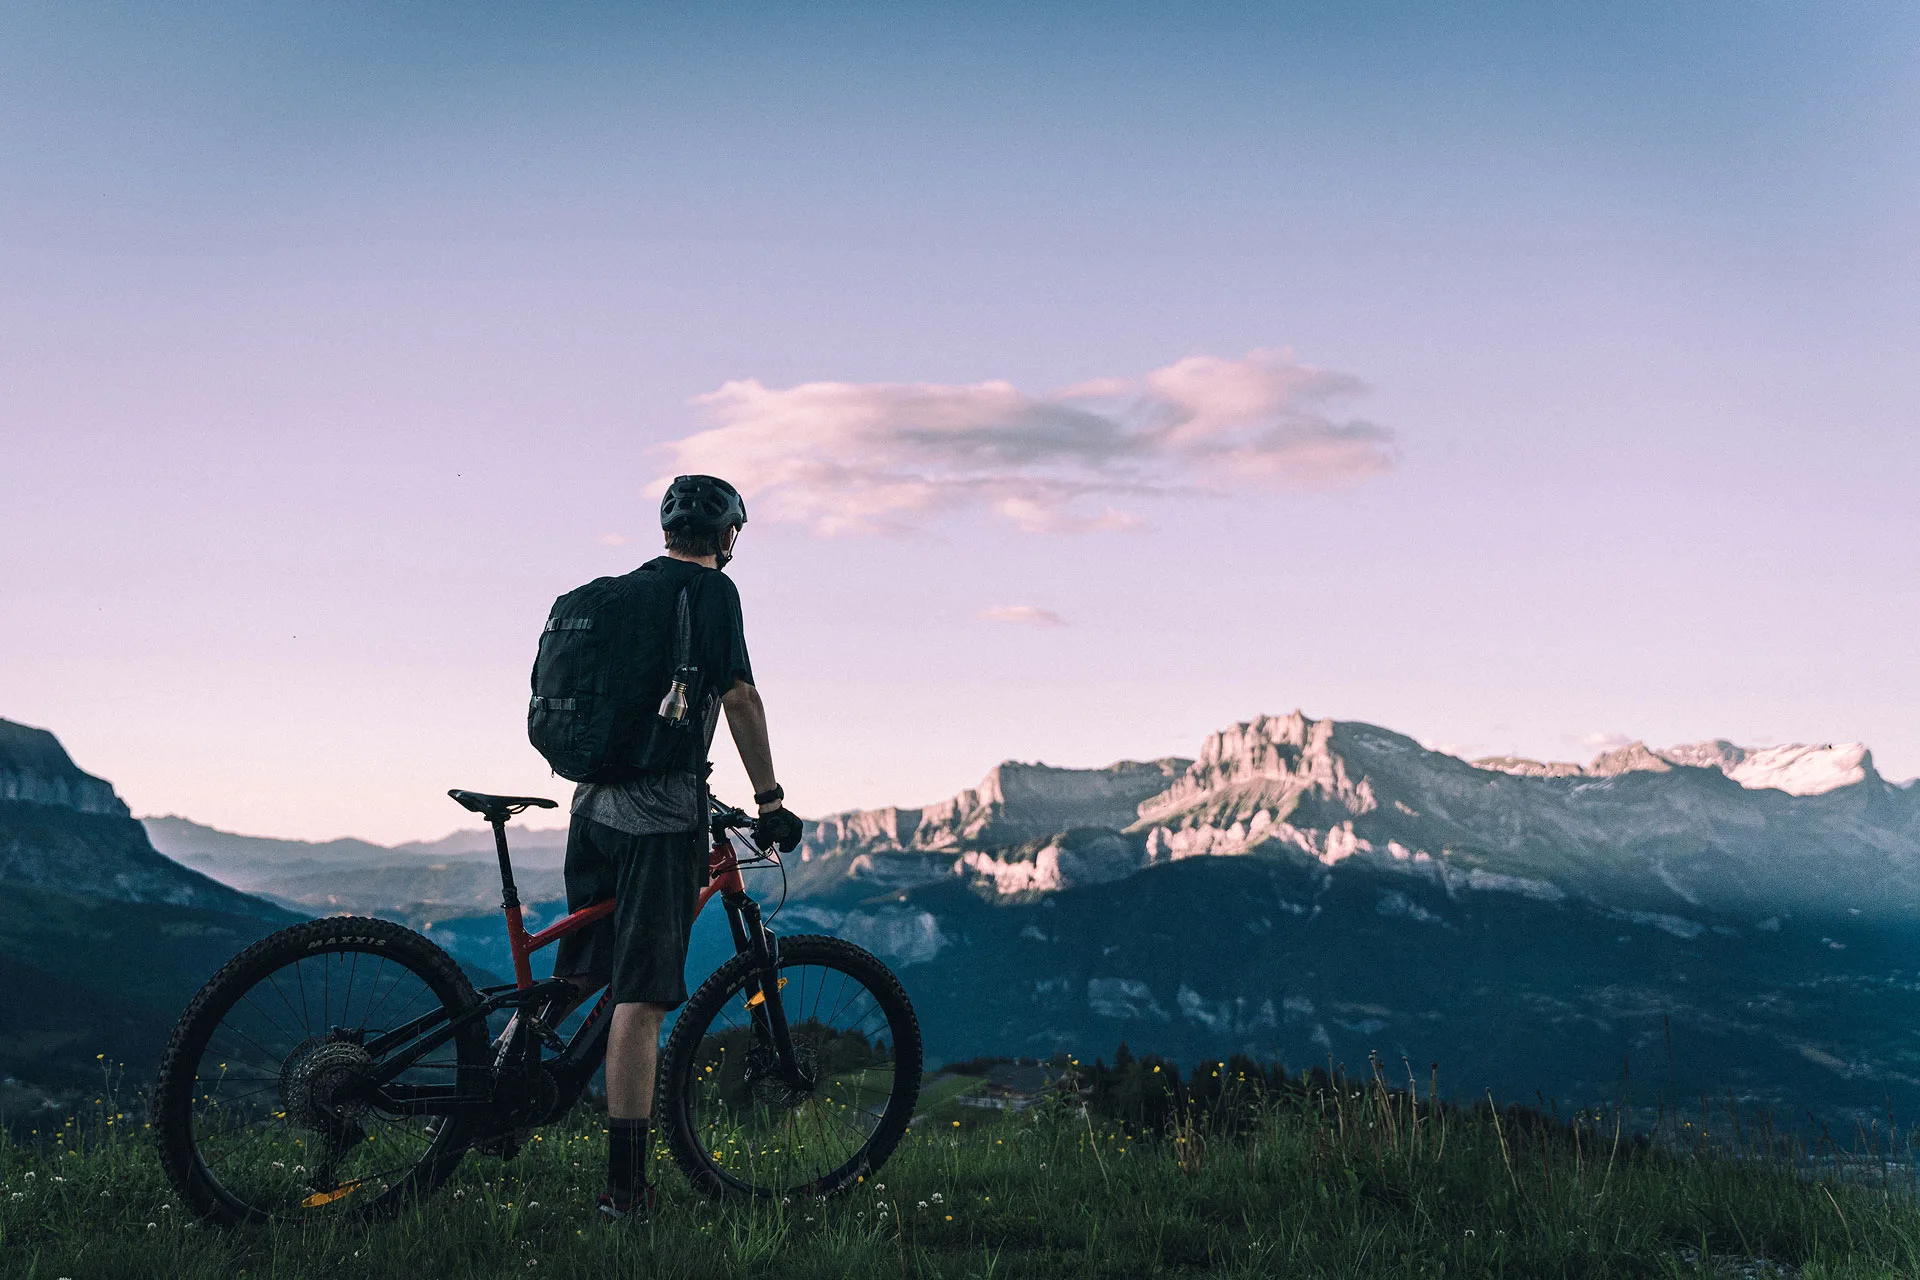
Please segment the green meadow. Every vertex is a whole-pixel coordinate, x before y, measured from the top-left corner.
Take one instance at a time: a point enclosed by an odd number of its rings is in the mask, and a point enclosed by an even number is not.
[[[662,1152],[654,1164],[662,1205],[645,1225],[603,1225],[590,1215],[605,1158],[600,1126],[590,1111],[542,1133],[510,1162],[471,1155],[441,1193],[386,1222],[338,1221],[221,1233],[182,1219],[137,1116],[103,1097],[90,1112],[47,1131],[27,1131],[0,1144],[0,1272],[32,1280],[170,1277],[223,1280],[281,1277],[821,1277],[1029,1277],[1260,1276],[1355,1277],[1920,1276],[1920,1219],[1909,1162],[1896,1163],[1886,1134],[1866,1134],[1849,1154],[1777,1140],[1728,1118],[1718,1133],[1711,1115],[1669,1121],[1669,1134],[1652,1143],[1599,1116],[1561,1123],[1528,1111],[1435,1107],[1380,1082],[1329,1081],[1322,1075],[1229,1107],[1197,1108],[1084,1107],[1075,1095],[1010,1114],[961,1105],[964,1077],[930,1081],[931,1102],[888,1165],[849,1194],[828,1201],[714,1202],[695,1196]]]

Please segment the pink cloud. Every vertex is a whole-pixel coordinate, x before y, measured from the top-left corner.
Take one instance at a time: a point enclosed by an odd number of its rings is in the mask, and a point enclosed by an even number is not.
[[[1029,605],[998,605],[987,608],[975,616],[982,620],[1006,623],[1014,623],[1045,627],[1060,627],[1069,625],[1061,615],[1053,611]]]
[[[1295,363],[1285,352],[1258,350],[1236,360],[1196,355],[1136,378],[1103,378],[1034,397],[1003,381],[963,385],[818,382],[773,390],[752,379],[730,382],[694,401],[714,425],[665,446],[674,473],[703,472],[727,476],[753,503],[756,517],[799,522],[824,535],[907,532],[952,511],[986,510],[1025,532],[1093,532],[1139,528],[1143,518],[1118,504],[1173,493],[1321,490],[1361,483],[1391,468],[1390,433],[1377,425],[1329,417],[1328,402],[1363,390],[1357,379]]]

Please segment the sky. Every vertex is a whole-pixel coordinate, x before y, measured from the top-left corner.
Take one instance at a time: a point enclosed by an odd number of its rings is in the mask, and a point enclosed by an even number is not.
[[[1264,712],[1371,721],[1451,752],[1583,759],[1618,741],[1867,742],[1887,777],[1920,775],[1920,443],[1920,11],[1907,6],[1747,3],[1668,5],[264,5],[9,4],[0,24],[0,716],[48,728],[134,808],[261,835],[408,840],[461,826],[447,787],[566,796],[524,737],[528,667],[553,597],[654,554],[660,481],[691,465],[738,479],[751,516],[734,565],[780,776],[798,813],[942,799],[1006,758],[1079,766],[1196,752],[1206,733]],[[746,784],[724,747],[715,787],[738,801]]]

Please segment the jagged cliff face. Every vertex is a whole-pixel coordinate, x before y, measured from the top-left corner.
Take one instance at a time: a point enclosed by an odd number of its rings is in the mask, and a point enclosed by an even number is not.
[[[108,782],[79,770],[52,732],[0,719],[0,801],[14,801],[65,808],[76,812],[127,817],[130,813]]]
[[[1142,843],[1117,833],[1135,823],[1140,802],[1166,788],[1190,763],[1183,758],[1147,762],[1122,761],[1104,768],[1079,770],[1008,761],[994,768],[979,785],[948,800],[919,809],[890,808],[849,812],[810,822],[797,860],[789,859],[792,887],[798,896],[860,898],[960,877],[981,882],[1004,894],[1045,892],[1122,877],[1146,864]],[[1084,828],[1098,829],[1085,839],[1077,833]]]
[[[810,857],[853,852],[902,851],[958,851],[966,847],[1015,844],[1079,827],[1125,828],[1135,821],[1141,801],[1163,790],[1190,763],[1182,758],[1147,762],[1124,761],[1099,769],[1071,769],[1008,761],[995,767],[978,786],[923,809],[889,808],[841,813],[810,823],[805,848]]]
[[[1263,716],[1208,737],[1197,760],[1172,787],[1140,804],[1134,829],[1145,832],[1150,862],[1194,856],[1236,854],[1265,843],[1277,843],[1323,861],[1337,861],[1351,853],[1352,820],[1380,807],[1371,778],[1351,768],[1346,754],[1336,744],[1336,735],[1350,738],[1359,730],[1384,735],[1417,747],[1408,740],[1365,726],[1341,725],[1329,720],[1311,721],[1297,711],[1285,717]]]
[[[1081,770],[1008,762],[992,770],[978,787],[924,810],[914,844],[925,849],[956,848],[971,843],[1008,843],[1042,837],[1075,827],[1117,827],[1129,824],[1143,799],[1161,790],[1186,762],[1172,759],[1144,763],[1125,761],[1101,769]]]
[[[0,719],[0,882],[38,886],[65,893],[132,903],[155,903],[206,909],[254,917],[281,917],[270,905],[177,864],[158,853],[110,784],[79,769],[52,733]]]

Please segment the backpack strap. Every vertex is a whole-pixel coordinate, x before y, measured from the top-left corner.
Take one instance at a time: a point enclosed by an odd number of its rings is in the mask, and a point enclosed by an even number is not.
[[[674,664],[675,674],[691,666],[692,649],[690,592],[692,583],[679,590],[676,606],[676,634]]]

